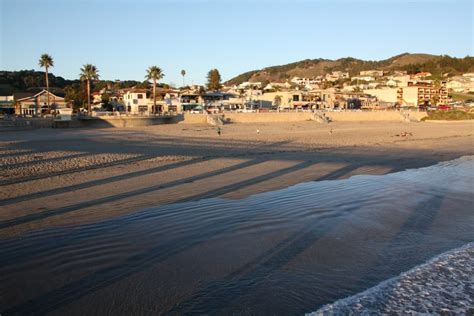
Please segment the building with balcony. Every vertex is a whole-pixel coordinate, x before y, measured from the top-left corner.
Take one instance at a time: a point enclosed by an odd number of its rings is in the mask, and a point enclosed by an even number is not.
[[[437,88],[431,84],[431,85],[424,84],[418,85],[411,85],[407,87],[401,88],[397,91],[397,96],[399,101],[402,105],[415,106],[431,105],[446,104],[448,100],[448,91],[446,86],[446,82],[442,82],[441,87]]]

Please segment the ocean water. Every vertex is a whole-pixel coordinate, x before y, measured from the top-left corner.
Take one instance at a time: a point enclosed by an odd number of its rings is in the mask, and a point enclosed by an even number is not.
[[[383,282],[376,286],[358,294],[327,305],[312,313],[308,313],[307,316],[332,315],[391,315],[396,314],[411,315],[415,314],[430,315],[452,314],[457,315],[474,315],[474,243],[470,243],[464,246],[449,251],[432,259],[428,262],[403,273],[399,276]]]
[[[258,194],[238,200],[216,198],[167,205],[137,211],[127,215],[86,225],[38,230],[13,238],[0,239],[0,315],[26,314],[75,315],[93,314],[110,315],[143,315],[196,313],[223,315],[235,314],[270,315],[304,314],[313,311],[336,314],[338,306],[363,309],[366,293],[358,297],[356,304],[340,300],[384,284],[398,282],[408,276],[400,274],[416,267],[445,252],[461,247],[460,252],[440,257],[447,267],[462,272],[466,260],[472,262],[471,243],[474,239],[474,157],[464,157],[432,166],[379,176],[355,176],[351,179],[302,183],[282,190]],[[381,307],[394,312],[409,305],[415,308],[419,301],[405,305],[394,298],[404,293],[403,289],[388,296],[376,295],[372,308]],[[435,282],[438,270],[424,269],[416,284]],[[443,308],[454,311],[461,308],[448,298],[443,301]],[[472,292],[472,282],[464,285],[468,294]],[[472,297],[463,304],[472,304]],[[427,296],[440,294],[428,292]]]

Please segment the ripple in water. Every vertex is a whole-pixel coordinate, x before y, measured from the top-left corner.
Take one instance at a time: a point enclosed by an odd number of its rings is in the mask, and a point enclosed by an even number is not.
[[[262,314],[301,314],[363,291],[414,267],[445,251],[462,246],[474,240],[473,188],[474,161],[471,156],[429,167],[380,176],[357,176],[344,180],[303,183],[281,190],[259,194],[240,200],[210,199],[166,205],[88,225],[35,231],[20,237],[0,240],[0,313],[5,314],[157,314],[161,313]]]

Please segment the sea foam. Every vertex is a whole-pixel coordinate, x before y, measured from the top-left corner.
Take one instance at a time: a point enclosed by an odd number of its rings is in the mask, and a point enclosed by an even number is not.
[[[353,296],[339,300],[332,304],[326,305],[314,312],[306,314],[311,316],[320,315],[348,315],[415,314],[441,314],[474,315],[474,241],[464,246],[444,253],[432,259],[428,262],[403,273],[399,276],[385,281],[374,287]]]

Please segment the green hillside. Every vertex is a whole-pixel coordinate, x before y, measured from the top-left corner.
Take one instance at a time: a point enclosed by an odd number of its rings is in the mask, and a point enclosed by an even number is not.
[[[262,82],[275,81],[284,81],[295,76],[302,77],[313,77],[334,71],[347,71],[351,75],[355,75],[364,70],[370,70],[375,69],[388,71],[401,70],[406,70],[409,74],[424,71],[431,72],[434,77],[440,77],[444,74],[452,76],[468,72],[474,72],[474,57],[456,58],[445,55],[440,56],[425,54],[413,54],[405,53],[385,60],[377,61],[367,61],[349,57],[336,60],[320,59],[309,59],[284,65],[268,67],[243,73],[227,81],[227,85],[239,84],[246,81]]]

